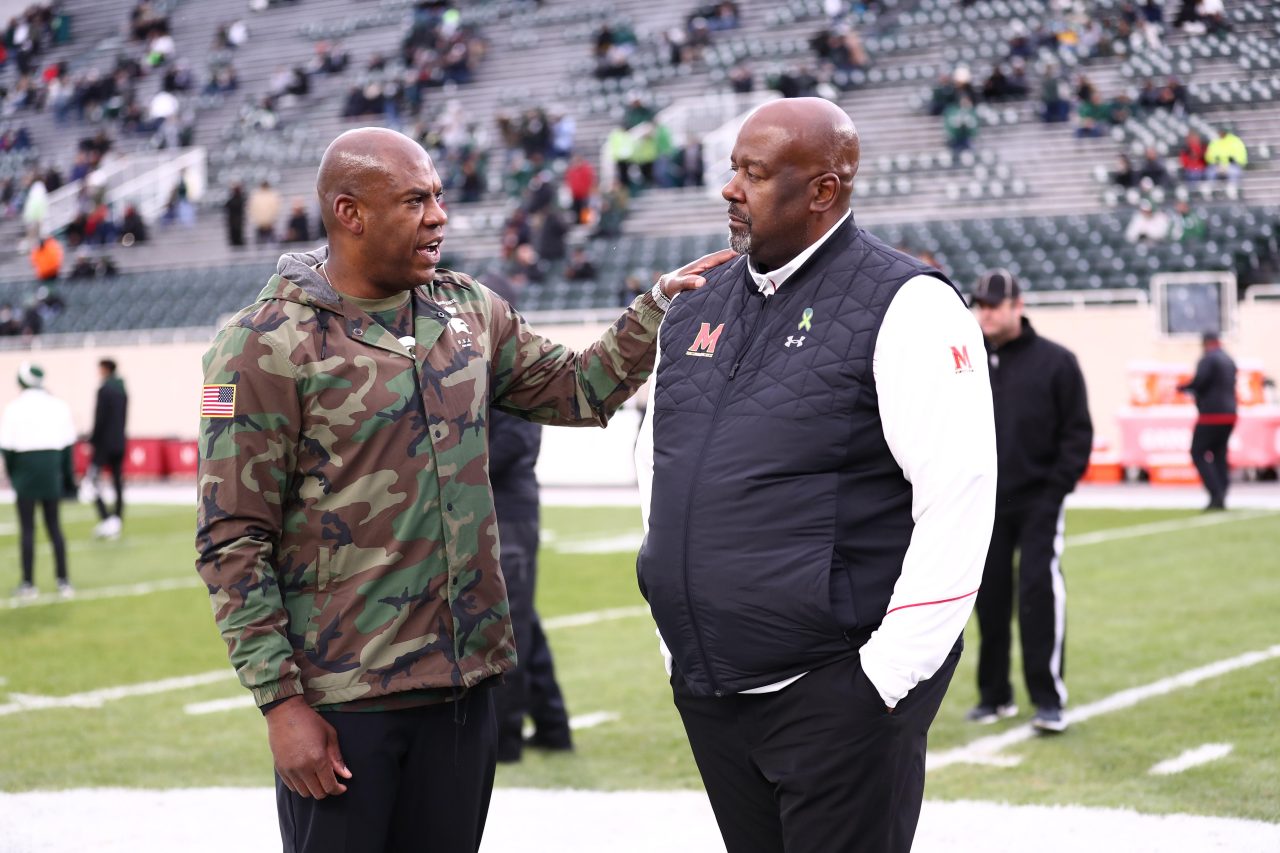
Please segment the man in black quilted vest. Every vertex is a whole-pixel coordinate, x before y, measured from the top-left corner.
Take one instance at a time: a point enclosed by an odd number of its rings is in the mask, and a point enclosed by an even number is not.
[[[724,186],[731,246],[743,256],[706,273],[707,286],[678,297],[660,328],[656,385],[637,451],[647,531],[637,570],[667,654],[674,697],[729,853],[830,853],[909,850],[923,797],[926,736],[960,656],[962,631],[972,609],[992,528],[997,473],[992,400],[981,332],[958,292],[941,272],[891,248],[855,225],[849,207],[859,160],[859,138],[848,114],[820,98],[769,102],[746,118],[731,154],[732,179]]]

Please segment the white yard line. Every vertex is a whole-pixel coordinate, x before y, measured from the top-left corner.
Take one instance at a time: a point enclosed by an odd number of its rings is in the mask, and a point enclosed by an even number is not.
[[[649,606],[632,606],[564,615],[542,620],[542,627],[547,630],[555,630],[564,628],[585,626],[604,622],[650,615]]]
[[[65,696],[47,696],[13,693],[9,693],[9,702],[0,706],[0,716],[29,711],[56,708],[97,708],[109,701],[191,688],[234,678],[236,674],[229,668],[208,672],[128,685],[111,687]]]
[[[1199,747],[1185,751],[1174,758],[1159,762],[1148,771],[1152,775],[1173,775],[1224,757],[1231,753],[1233,749],[1233,744],[1205,744]]]
[[[1274,515],[1274,513],[1251,511],[1213,514],[1109,529],[1074,535],[1066,537],[1066,546],[1070,548],[1086,546],[1139,537],[1180,532],[1185,530],[1243,521],[1249,521]]]
[[[607,554],[633,552],[638,550],[643,542],[643,532],[635,531],[612,536],[581,540],[555,540],[550,545],[551,549],[564,554]]]
[[[200,587],[202,582],[194,574],[190,577],[161,579],[155,581],[85,590],[78,590],[73,598],[65,599],[54,593],[43,593],[34,599],[24,600],[12,597],[0,600],[0,608],[14,608],[52,605],[147,595],[157,592]]]
[[[574,731],[588,729],[619,720],[622,716],[616,712],[600,711],[570,716],[569,728]]]
[[[1203,681],[1280,657],[1280,644],[1264,650],[1250,652],[1203,666],[1141,686],[1121,691],[1099,700],[1067,711],[1066,718],[1072,724],[1083,722],[1094,717],[1129,708],[1143,701],[1196,685]],[[936,770],[953,764],[968,763],[990,764],[993,757],[1006,748],[1029,740],[1037,735],[1030,724],[1025,724],[999,734],[978,739],[960,747],[927,755],[927,770]]]
[[[253,708],[256,704],[253,696],[249,692],[242,695],[228,698],[186,704],[183,709],[184,713],[191,715],[202,715],[246,708]]]

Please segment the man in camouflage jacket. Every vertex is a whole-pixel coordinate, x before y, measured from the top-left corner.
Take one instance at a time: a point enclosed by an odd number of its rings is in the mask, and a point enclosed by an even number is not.
[[[515,655],[488,472],[487,421],[490,405],[542,424],[601,425],[650,374],[657,328],[669,297],[704,282],[698,274],[731,253],[712,255],[661,279],[592,345],[579,354],[539,337],[508,304],[468,276],[437,268],[444,223],[440,180],[420,146],[392,131],[368,128],[340,135],[325,154],[317,184],[331,245],[313,253],[285,255],[257,301],[227,322],[204,358],[197,561],[233,665],[266,716],[276,770],[282,833],[288,850],[399,849],[425,825],[442,851],[478,849],[493,776],[492,699],[482,687],[515,664]],[[450,777],[447,785],[413,777],[403,763]],[[378,750],[407,737],[405,752],[385,759]],[[333,806],[314,802],[341,793]],[[453,762],[438,760],[452,746]]]

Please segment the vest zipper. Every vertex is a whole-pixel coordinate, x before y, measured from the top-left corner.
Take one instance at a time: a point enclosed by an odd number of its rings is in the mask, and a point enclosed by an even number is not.
[[[701,659],[714,695],[719,697],[724,695],[724,691],[719,688],[705,648],[699,628],[690,588],[688,562],[690,531],[688,516],[686,513],[685,521],[682,565],[685,597],[691,625]],[[758,331],[769,300],[766,298],[737,358],[728,375],[728,381],[733,379]],[[701,463],[706,457],[713,430],[710,428],[705,431],[703,447],[697,458],[698,463],[691,478],[686,506],[693,506],[694,491],[698,482],[697,475],[701,468]],[[711,419],[711,428],[715,424],[730,387],[727,382],[719,394]]]
[[[763,304],[738,356],[728,375],[728,380],[733,380],[742,364],[753,342],[762,323],[763,317],[769,303],[770,299],[765,296]],[[719,408],[719,403],[718,401],[715,414],[718,414]],[[722,397],[720,402],[724,401]]]

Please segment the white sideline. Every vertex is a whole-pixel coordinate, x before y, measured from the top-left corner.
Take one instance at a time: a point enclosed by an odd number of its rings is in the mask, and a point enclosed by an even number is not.
[[[1067,711],[1065,716],[1069,723],[1078,723],[1097,716],[1128,708],[1148,699],[1195,685],[1205,680],[1280,657],[1280,644],[1264,650],[1250,652],[1193,669],[1141,686],[1120,691],[1097,701]],[[1025,724],[996,735],[980,738],[965,745],[938,753],[929,753],[926,758],[927,770],[931,771],[961,763],[991,764],[990,759],[1002,750],[1035,737],[1036,733],[1030,724]]]
[[[1241,521],[1249,521],[1275,514],[1265,511],[1223,513],[1149,523],[1097,531],[1066,537],[1066,547],[1079,547],[1151,535],[1180,532],[1185,530]]]
[[[1148,771],[1150,775],[1173,775],[1210,762],[1226,756],[1232,752],[1233,744],[1205,744],[1199,747],[1185,751],[1174,758],[1159,762]]]
[[[0,794],[0,847],[24,853],[171,853],[224,853],[229,847],[250,853],[280,850],[273,789],[263,787],[167,790],[80,789],[71,791]],[[1020,806],[975,802],[925,801],[915,842],[915,853],[1025,853],[1030,844],[1039,853],[1078,853],[1083,850],[1165,853],[1172,851],[1218,853],[1280,849],[1280,826],[1258,821],[1185,815],[1144,815],[1129,810],[1055,806]],[[725,853],[704,792],[609,792],[499,788],[494,792],[481,853],[601,853]],[[210,830],[210,816],[234,816],[232,834]]]
[[[0,706],[0,716],[28,711],[55,708],[99,708],[106,702],[125,698],[155,694],[205,685],[234,678],[234,673],[229,667],[204,673],[99,689],[82,693],[58,697],[15,693],[8,694],[9,702]]]

